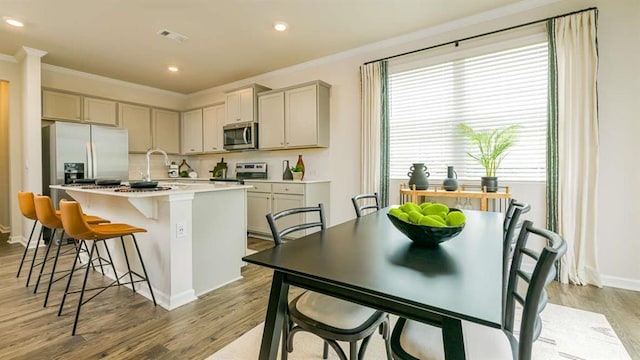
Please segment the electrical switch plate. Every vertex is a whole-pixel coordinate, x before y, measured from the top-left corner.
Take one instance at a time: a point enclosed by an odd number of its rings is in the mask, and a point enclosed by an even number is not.
[[[176,226],[176,236],[179,237],[184,237],[186,232],[186,228],[184,223],[177,223]]]

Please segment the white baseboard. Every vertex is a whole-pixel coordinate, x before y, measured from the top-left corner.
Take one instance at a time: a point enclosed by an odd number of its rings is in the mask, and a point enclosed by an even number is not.
[[[19,235],[15,235],[17,236],[10,236],[7,241],[7,243],[12,244],[19,244],[25,247],[26,247],[28,240],[28,239],[23,236]],[[31,249],[35,248],[37,243],[35,239],[33,239],[29,247]],[[42,247],[46,246],[44,242],[40,240],[40,247]]]
[[[636,279],[625,278],[613,276],[604,275],[600,277],[604,286],[636,291],[640,292],[640,280]]]
[[[193,301],[197,299],[197,297],[193,289],[189,289],[179,294],[170,297],[169,295],[159,290],[154,287],[153,291],[157,304],[167,310],[172,310]],[[149,291],[146,283],[141,282],[136,284],[136,292],[149,300],[153,300]],[[105,276],[115,281],[115,277],[111,267],[107,265],[104,266]],[[84,264],[88,257],[85,253],[84,257],[81,254],[81,260]],[[123,285],[123,286],[131,289],[131,284]],[[122,281],[129,281],[128,276],[122,279]],[[119,273],[120,277],[125,273]],[[134,280],[138,278],[135,275]]]
[[[11,236],[9,237],[7,242],[10,244],[20,244],[24,246],[26,246],[27,242],[27,239],[20,235],[14,235],[16,236]]]
[[[7,226],[0,224],[0,233],[10,233],[10,228],[11,227]]]
[[[611,287],[640,292],[640,280],[638,279],[626,278],[607,275],[601,275],[602,285],[607,287]],[[528,272],[532,272],[533,268],[532,264],[526,264],[526,263],[522,265],[522,269]]]

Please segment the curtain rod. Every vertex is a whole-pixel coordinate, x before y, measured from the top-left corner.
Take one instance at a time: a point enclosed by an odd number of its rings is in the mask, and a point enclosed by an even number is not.
[[[424,51],[449,45],[454,45],[457,47],[460,42],[471,40],[477,38],[486,36],[532,25],[550,20],[572,15],[579,13],[593,10],[597,10],[597,6],[575,11],[547,18],[533,21],[526,23],[505,28],[471,36],[460,39],[439,44],[390,56],[366,62],[363,64],[366,65],[372,63],[391,59]]]

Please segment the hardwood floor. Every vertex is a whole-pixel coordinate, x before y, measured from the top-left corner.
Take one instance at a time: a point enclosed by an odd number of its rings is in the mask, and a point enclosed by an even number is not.
[[[33,295],[33,286],[25,288],[26,272],[19,278],[14,277],[23,250],[23,246],[6,244],[6,236],[0,236],[0,359],[87,359],[102,358],[125,359],[204,359],[263,321],[271,278],[271,271],[248,264],[241,272],[245,278],[206,295],[196,301],[169,312],[125,288],[109,289],[83,307],[76,336],[70,336],[77,296],[68,298],[63,317],[56,316],[64,281],[54,284],[49,307],[43,308],[43,290]],[[550,290],[551,302],[605,314],[633,359],[640,359],[640,293],[610,288],[601,289],[553,284]],[[250,239],[249,248],[261,250],[272,246],[270,241]],[[92,272],[90,276],[91,283],[98,284],[104,282],[100,272]]]

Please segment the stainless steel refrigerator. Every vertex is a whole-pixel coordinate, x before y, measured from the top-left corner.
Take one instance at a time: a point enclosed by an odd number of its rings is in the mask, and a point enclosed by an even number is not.
[[[42,128],[43,186],[43,193],[51,196],[57,209],[60,198],[68,198],[63,191],[48,189],[51,184],[62,184],[76,178],[95,179],[118,179],[124,181],[128,181],[128,134],[126,129],[85,124],[57,122]],[[65,175],[65,163],[67,170]]]

